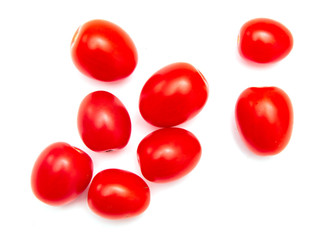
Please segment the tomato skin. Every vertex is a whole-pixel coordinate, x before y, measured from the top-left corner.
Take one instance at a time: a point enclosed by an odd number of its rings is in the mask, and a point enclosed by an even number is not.
[[[206,80],[200,72],[190,64],[180,62],[168,65],[158,71],[150,77],[143,87],[140,95],[139,106],[140,112],[143,118],[152,125],[159,127],[170,127],[178,125],[197,115],[204,106],[208,97],[208,86]]]
[[[120,149],[126,146],[129,140],[131,133],[131,122],[130,117],[125,107],[119,99],[111,93],[104,91],[96,91],[87,95],[80,104],[77,121],[78,125],[78,129],[81,137],[86,146],[92,150],[98,152],[103,151],[107,151],[116,149]]]
[[[103,81],[115,81],[129,76],[134,70],[137,64],[138,56],[136,48],[131,38],[125,31],[115,24],[107,21],[98,19],[87,22],[78,28],[72,40],[71,47],[71,54],[73,62],[78,69],[84,74],[95,79]]]
[[[47,204],[55,206],[67,204],[72,201],[84,191],[88,185],[92,177],[93,169],[93,164],[91,158],[86,153],[79,149],[71,146],[69,144],[62,142],[58,142],[50,145],[44,149],[37,159],[32,170],[31,181],[32,190],[36,197],[41,201]]]
[[[143,179],[131,172],[119,169],[106,169],[95,175],[89,188],[87,201],[90,208],[93,212],[102,217],[110,219],[119,219],[137,216],[146,210],[150,202],[150,189]]]
[[[162,129],[159,129],[146,136],[139,144],[137,150],[137,155],[142,174],[148,180],[154,182],[166,182],[173,181],[182,177],[183,177],[192,171],[198,163],[200,159],[202,150],[199,142],[195,136],[190,132],[184,129],[178,128],[166,128]]]
[[[287,94],[282,90],[276,87],[265,87],[259,88],[251,87],[242,92],[237,101],[235,111],[236,124],[239,132],[242,138],[250,150],[259,155],[274,155],[279,153],[285,148],[289,141],[292,133],[293,125],[293,110],[291,102]]]
[[[238,49],[240,54],[245,58],[252,61],[259,63],[267,63],[276,62],[284,58],[289,54],[292,49],[293,45],[293,38],[291,33],[285,26],[278,22],[270,19],[262,18],[257,18],[247,22],[241,27],[238,39]]]

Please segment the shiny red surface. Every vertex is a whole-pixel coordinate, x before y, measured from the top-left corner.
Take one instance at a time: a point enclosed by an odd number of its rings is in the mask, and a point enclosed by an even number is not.
[[[80,149],[73,147],[66,143],[59,142],[50,145],[44,149],[37,159],[34,165],[31,176],[31,184],[33,192],[38,199],[50,205],[63,205],[72,201],[84,191],[88,185],[92,177],[93,165],[91,158]]]
[[[88,22],[87,22],[80,26],[73,37],[71,45],[71,54],[73,62],[78,69],[84,74],[90,77],[103,81],[115,81],[129,76],[134,70],[137,64],[138,58],[136,48],[131,38],[125,31],[115,24],[104,20],[93,20]]]
[[[80,105],[78,113],[77,121],[79,133],[83,141],[87,147],[94,151],[105,151],[122,148],[126,146],[129,140],[131,133],[131,122],[130,117],[125,107],[119,99],[111,93],[104,91],[96,91],[87,95],[83,100]]]
[[[237,101],[235,111],[236,124],[242,138],[250,150],[259,155],[273,155],[280,152],[285,148],[289,141],[292,133],[293,125],[293,110],[291,102],[287,94],[282,90],[276,87],[253,88],[249,88],[242,92]]]
[[[112,219],[119,219],[137,216],[146,210],[150,202],[150,191],[148,186],[145,181],[135,174],[124,170],[116,169],[107,169],[98,173],[93,179],[88,192],[88,204],[91,210],[101,217]]]
[[[201,152],[201,145],[195,136],[189,131],[179,128],[166,128],[157,130],[146,136],[140,143],[137,150],[137,154],[142,174],[147,180],[155,182],[164,182],[176,180],[186,175],[193,170],[200,160]]]
[[[288,55],[292,49],[293,45],[293,38],[291,33],[285,26],[278,22],[270,19],[262,18],[258,18],[249,21],[241,27],[238,39],[238,45],[239,53],[245,58],[252,61],[259,63],[267,63],[279,61]]]
[[[208,97],[208,86],[206,81],[202,74],[198,70],[188,63],[173,63],[161,69],[151,76],[145,84],[140,94],[139,107],[142,117],[151,124],[160,127],[169,127],[178,125],[197,115],[204,106]]]

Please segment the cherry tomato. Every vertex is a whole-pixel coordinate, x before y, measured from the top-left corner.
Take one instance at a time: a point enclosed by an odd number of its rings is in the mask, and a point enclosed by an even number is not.
[[[88,192],[88,204],[92,211],[102,217],[110,219],[118,219],[137,216],[146,210],[150,201],[150,191],[148,186],[142,178],[133,173],[124,170],[116,169],[107,169],[98,173],[93,179]]]
[[[238,48],[241,55],[247,59],[259,63],[268,63],[278,61],[282,59],[287,56],[292,49],[293,45],[293,38],[291,33],[285,26],[278,22],[270,19],[262,18],[258,18],[249,21],[242,26],[239,34],[238,41]]]
[[[119,149],[125,147],[129,140],[131,132],[131,122],[130,117],[125,107],[119,99],[111,93],[104,91],[97,91],[89,94],[84,98],[80,105],[77,120],[79,133],[83,141],[87,147],[94,151],[107,151],[115,149]]]
[[[84,74],[90,77],[103,81],[112,81],[121,79],[130,75],[134,70],[137,64],[138,57],[136,48],[132,40],[127,33],[118,26],[113,23],[103,20],[93,20],[88,22],[87,22],[78,28],[72,40],[71,47],[71,53],[72,59],[76,67]]]
[[[235,110],[235,114],[237,127],[244,141],[251,151],[259,155],[273,155],[279,153],[285,148],[289,141],[292,133],[293,123],[293,110],[291,102],[287,94],[282,90],[276,87],[267,87],[257,88],[251,87],[242,92],[237,101]]]
[[[182,123],[198,114],[205,104],[208,96],[208,88],[206,80],[198,70],[188,63],[173,63],[161,69],[148,79],[141,92],[140,97],[139,109],[142,116],[145,120],[153,125],[160,127],[171,127]]]
[[[146,136],[140,143],[137,150],[137,154],[142,174],[147,180],[155,182],[166,182],[178,179],[186,175],[193,170],[200,160],[201,152],[201,145],[195,136],[188,131],[180,128],[165,128],[163,129],[159,129]]]
[[[93,167],[91,158],[81,150],[66,143],[62,142],[58,142],[48,146],[39,156],[36,161],[33,168],[31,178],[31,184],[33,192],[38,199],[47,204],[56,206],[59,205],[63,205],[72,201],[81,193],[86,189],[92,177]]]

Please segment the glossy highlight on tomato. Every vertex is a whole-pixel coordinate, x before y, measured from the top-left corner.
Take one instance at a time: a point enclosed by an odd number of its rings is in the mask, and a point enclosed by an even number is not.
[[[119,99],[111,93],[104,91],[96,91],[87,95],[83,100],[80,105],[78,113],[77,121],[79,133],[83,141],[87,147],[96,152],[113,150],[116,149],[120,149],[126,146],[129,140],[131,133],[131,122],[130,117],[125,107]]]
[[[142,174],[148,180],[154,182],[166,182],[173,181],[182,177],[183,177],[189,173],[195,168],[199,161],[201,156],[201,146],[197,138],[190,132],[181,128],[163,128],[155,131],[146,136],[139,144],[137,150],[137,155]]]
[[[287,94],[282,90],[276,87],[263,87],[259,88],[251,87],[253,88],[248,88],[242,92],[237,101],[235,109],[235,117],[238,130],[242,138],[250,150],[259,155],[275,155],[282,151],[287,145],[291,137],[293,126],[293,110],[291,102]]]
[[[269,63],[276,62],[284,58],[289,54],[292,49],[293,45],[293,38],[291,33],[285,26],[278,22],[271,19],[263,18],[257,18],[247,22],[241,27],[240,32],[238,38],[238,48],[240,55],[249,60],[259,63]]]
[[[103,81],[112,81],[119,80],[128,76],[133,72],[137,64],[138,56],[136,48],[130,36],[121,28],[115,24],[105,20],[98,19],[89,21],[79,27],[73,37],[71,45],[71,54],[73,62],[80,72],[88,76]]]
[[[145,120],[151,124],[158,127],[170,127],[178,125],[197,115],[204,106],[208,97],[208,85],[203,75],[194,67],[191,64],[180,62],[166,66],[158,71],[149,78],[143,87],[140,95],[139,106],[140,113]]]
[[[102,217],[110,219],[119,219],[137,216],[145,211],[149,205],[150,201],[150,189],[143,179],[131,172],[119,169],[106,169],[95,175],[89,188],[87,201],[90,208],[93,212]]]
[[[34,165],[31,176],[31,186],[34,194],[39,200],[47,204],[55,206],[67,204],[77,198],[87,187],[92,177],[93,165],[91,158],[83,151],[64,142],[58,142],[50,145],[44,149],[37,159]]]

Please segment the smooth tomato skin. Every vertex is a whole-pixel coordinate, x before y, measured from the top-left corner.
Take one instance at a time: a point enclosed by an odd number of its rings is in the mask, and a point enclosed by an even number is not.
[[[201,156],[201,152],[202,152],[200,143],[196,137],[190,132],[181,128],[165,128],[163,129],[159,129],[146,136],[139,144],[137,150],[137,156],[143,176],[148,180],[154,182],[169,182],[183,177],[189,173],[195,168],[199,161]]]
[[[245,58],[252,61],[259,63],[267,63],[276,62],[284,58],[289,54],[292,49],[293,45],[293,38],[291,33],[285,26],[278,22],[270,19],[264,18],[257,18],[247,22],[241,27],[238,39],[238,49],[240,54]]]
[[[66,204],[72,201],[82,193],[87,187],[92,177],[93,169],[93,164],[91,158],[86,153],[79,149],[71,146],[69,144],[62,142],[58,142],[50,145],[44,149],[37,159],[34,165],[31,176],[31,185],[33,192],[38,199],[43,202],[50,205],[57,206]]]
[[[87,202],[88,200],[88,205],[93,212],[102,217],[110,219],[119,219],[137,216],[145,211],[149,205],[150,201],[150,189],[143,179],[134,173],[119,169],[106,169],[95,175],[89,188]]]
[[[293,110],[291,102],[287,94],[282,90],[276,87],[267,87],[257,88],[253,87],[247,89],[242,92],[237,101],[235,111],[236,124],[239,132],[242,138],[250,150],[259,155],[275,155],[282,151],[287,145],[291,137],[293,126]]]
[[[178,62],[168,65],[158,71],[149,78],[143,87],[140,95],[139,106],[140,113],[145,120],[151,124],[158,127],[170,127],[178,125],[197,115],[204,106],[208,97],[208,85],[202,74],[193,66],[187,63]]]
[[[87,95],[83,100],[80,105],[78,113],[77,121],[79,133],[83,141],[87,147],[96,152],[107,151],[116,149],[120,149],[126,146],[129,140],[131,133],[131,122],[130,117],[124,105],[117,97],[110,93],[105,91],[96,91]]]
[[[137,64],[138,56],[136,48],[131,38],[125,31],[115,24],[107,21],[98,19],[87,22],[80,26],[74,35],[71,44],[71,54],[73,62],[78,69],[84,74],[95,79],[103,81],[115,81],[129,76],[134,70]]]

